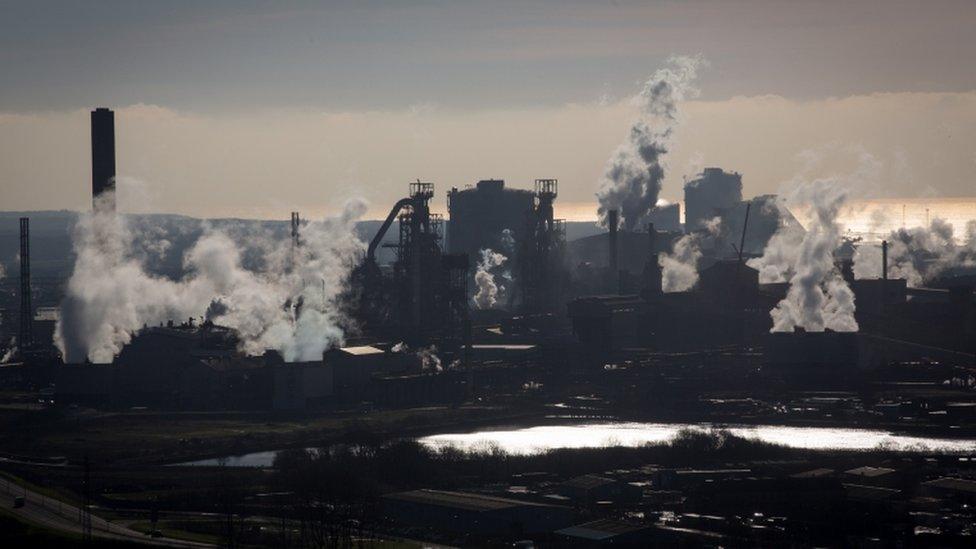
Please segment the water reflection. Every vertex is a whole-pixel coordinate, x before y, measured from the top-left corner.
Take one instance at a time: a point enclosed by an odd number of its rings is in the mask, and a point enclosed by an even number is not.
[[[710,425],[646,423],[624,423],[595,423],[572,425],[541,426],[508,430],[494,430],[469,433],[440,434],[420,438],[420,442],[432,448],[451,446],[466,450],[496,446],[507,453],[530,454],[556,448],[578,448],[612,446],[637,446],[649,443],[669,442],[681,429],[707,430]],[[971,452],[976,450],[976,440],[959,440],[891,434],[884,431],[837,428],[769,426],[740,426],[721,426],[737,436],[796,448],[815,449],[868,450],[882,446],[893,451],[920,451]]]
[[[271,467],[278,452],[277,450],[273,450],[219,458],[206,459],[175,464],[177,466],[192,466],[215,467],[221,466],[234,467]]]
[[[465,450],[486,449],[493,446],[511,454],[529,454],[557,448],[578,448],[612,446],[637,446],[649,443],[669,442],[681,429],[707,430],[713,428],[725,429],[739,436],[797,448],[816,449],[869,450],[882,446],[893,451],[938,451],[958,453],[976,451],[976,439],[948,439],[899,435],[883,431],[839,428],[769,426],[713,426],[706,424],[679,424],[620,422],[589,422],[580,424],[541,426],[507,430],[487,430],[470,433],[438,434],[420,438],[419,442],[431,448],[452,446]],[[272,467],[278,451],[263,451],[248,454],[180,463],[176,466]]]

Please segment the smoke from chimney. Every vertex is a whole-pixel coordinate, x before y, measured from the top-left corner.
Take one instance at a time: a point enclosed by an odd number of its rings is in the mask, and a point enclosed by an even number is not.
[[[961,240],[956,238],[954,226],[941,218],[934,218],[927,227],[902,228],[892,232],[887,236],[888,248],[887,270],[889,277],[906,280],[908,286],[919,287],[931,282],[951,268],[969,268],[976,267],[976,221],[969,221],[966,226],[966,233]],[[861,245],[854,251],[854,273],[856,278],[876,278],[882,268],[876,245]]]
[[[473,298],[475,306],[479,309],[488,309],[493,308],[496,304],[499,293],[499,289],[491,270],[501,266],[508,258],[502,254],[486,248],[481,250],[481,258],[476,267],[475,280],[477,291]]]
[[[704,229],[683,235],[674,245],[671,254],[660,254],[659,263],[662,269],[662,290],[669,293],[687,291],[693,288],[699,279],[698,263],[702,256],[702,244],[708,240],[712,240],[720,234],[721,228],[721,218],[715,217],[703,224]]]
[[[835,265],[835,252],[842,242],[843,228],[837,219],[852,193],[863,193],[876,184],[881,164],[871,155],[863,151],[858,151],[859,167],[853,173],[809,180],[799,175],[784,186],[783,197],[774,203],[781,213],[781,227],[768,242],[762,257],[749,261],[749,265],[759,269],[761,282],[789,281],[790,286],[786,296],[770,313],[773,320],[772,332],[790,332],[800,327],[808,331],[831,330],[845,332],[858,331],[858,325],[854,317],[855,306],[853,293]],[[789,218],[789,207],[809,207],[812,217],[804,233],[782,221]],[[810,158],[817,159],[819,154],[807,153]]]
[[[353,234],[354,223],[366,209],[362,200],[349,201],[340,216],[306,224],[302,236],[302,246],[295,252],[268,231],[235,239],[231,231],[218,230],[204,223],[204,233],[184,256],[184,276],[178,281],[150,274],[136,249],[141,236],[133,231],[126,218],[102,207],[80,216],[71,236],[77,260],[66,288],[55,338],[66,362],[110,362],[141,327],[210,314],[213,321],[237,331],[243,352],[258,356],[268,349],[276,349],[287,361],[319,359],[325,349],[343,341],[345,320],[338,302],[363,245]],[[243,253],[257,258],[259,267],[250,269],[243,267]],[[298,311],[284,308],[284,303],[304,303]],[[294,263],[288,268],[290,257],[294,256]]]
[[[669,59],[666,66],[656,71],[645,84],[636,98],[639,109],[639,116],[633,123],[627,138],[612,155],[607,164],[602,184],[597,196],[599,202],[598,215],[602,223],[606,224],[608,210],[619,210],[624,230],[634,230],[656,205],[665,173],[664,157],[671,143],[673,131],[679,122],[679,103],[687,98],[695,97],[699,92],[693,85],[699,69],[706,64],[704,58],[700,56],[674,56]]]

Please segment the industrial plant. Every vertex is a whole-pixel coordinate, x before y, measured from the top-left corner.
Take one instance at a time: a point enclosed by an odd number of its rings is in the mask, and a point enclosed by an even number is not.
[[[651,203],[643,214],[608,207],[600,225],[558,220],[559,180],[543,175],[533,181],[403,182],[403,194],[379,225],[302,219],[264,223],[267,256],[256,262],[216,221],[203,228],[191,223],[171,238],[179,264],[158,263],[156,273],[135,268],[132,256],[144,253],[129,232],[132,215],[116,212],[114,112],[100,107],[91,112],[92,212],[69,218],[17,216],[16,258],[3,285],[0,384],[8,401],[0,452],[5,474],[23,483],[28,505],[86,537],[191,545],[307,547],[389,540],[484,546],[966,545],[973,535],[976,468],[976,274],[968,260],[946,268],[937,252],[908,257],[906,239],[869,243],[846,237],[825,249],[830,262],[819,271],[800,256],[824,246],[809,243],[826,229],[800,223],[775,195],[743,197],[743,174],[711,166],[685,180],[683,204]],[[554,443],[541,433],[573,426],[627,433],[633,424],[675,431],[664,442],[573,438]],[[819,447],[794,443],[808,433],[827,433],[844,441]],[[42,503],[51,491],[72,495],[68,513]],[[504,446],[535,431],[539,438],[514,449]],[[883,445],[858,445],[878,435]],[[441,438],[474,443],[453,447]]]

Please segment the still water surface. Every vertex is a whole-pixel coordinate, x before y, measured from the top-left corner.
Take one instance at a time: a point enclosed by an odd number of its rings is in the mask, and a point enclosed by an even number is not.
[[[893,434],[886,431],[842,428],[753,425],[713,426],[705,424],[648,423],[628,422],[603,422],[571,425],[553,425],[508,429],[431,435],[418,439],[420,443],[435,449],[451,446],[464,450],[476,450],[496,446],[507,453],[518,454],[531,454],[559,448],[578,448],[612,446],[626,446],[633,447],[649,443],[669,442],[681,429],[707,430],[713,428],[723,428],[739,436],[795,448],[814,449],[869,450],[881,446],[898,451],[937,451],[964,453],[976,451],[976,439],[951,439]],[[202,460],[178,464],[186,466],[218,466],[222,463],[229,467],[271,467],[278,451],[265,451],[242,455]]]
[[[579,448],[609,446],[637,446],[649,443],[660,443],[669,441],[682,429],[708,430],[709,425],[620,422],[541,426],[517,429],[434,435],[421,438],[420,442],[432,448],[451,446],[466,450],[473,450],[496,446],[507,453],[529,454],[557,448]],[[816,449],[867,450],[881,446],[898,451],[924,450],[954,452],[971,452],[976,450],[976,440],[949,439],[900,435],[884,431],[843,428],[799,427],[756,425],[720,426],[738,436],[795,448]]]

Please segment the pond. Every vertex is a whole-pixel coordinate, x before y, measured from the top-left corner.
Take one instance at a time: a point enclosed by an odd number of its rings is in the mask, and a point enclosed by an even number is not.
[[[712,429],[724,429],[738,436],[801,449],[871,450],[881,447],[895,451],[935,451],[955,453],[976,452],[976,439],[952,439],[895,434],[887,431],[836,427],[798,427],[767,425],[721,425],[678,423],[608,422],[587,422],[578,424],[536,426],[507,429],[485,429],[473,432],[436,434],[419,438],[420,443],[435,449],[451,446],[464,450],[484,449],[495,446],[510,454],[532,454],[560,448],[586,448],[612,446],[634,447],[650,443],[662,443],[671,440],[683,429],[706,431]],[[274,450],[174,464],[180,466],[271,467],[278,452]]]

